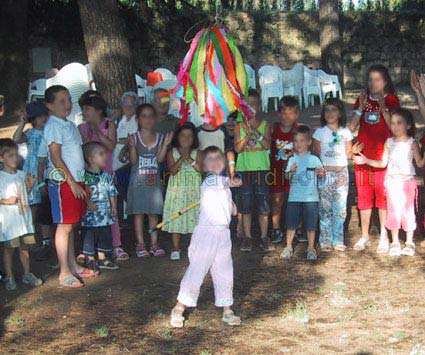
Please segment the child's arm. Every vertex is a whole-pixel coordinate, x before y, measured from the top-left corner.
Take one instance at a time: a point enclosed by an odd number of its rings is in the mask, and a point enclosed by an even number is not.
[[[353,148],[352,140],[346,142],[346,153],[347,159],[352,159],[352,146]]]
[[[168,148],[169,144],[170,145],[173,138],[174,133],[172,132],[170,132],[166,134],[160,145],[157,155],[157,160],[160,164],[161,163],[165,161]]]
[[[112,217],[117,217],[117,200],[116,196],[110,196],[111,212]]]
[[[420,168],[424,167],[425,165],[425,156],[421,154],[418,142],[416,141],[412,143],[413,156],[414,158],[417,166]]]
[[[193,166],[193,167],[197,172],[201,172],[201,153],[198,149],[197,152],[195,163]]]
[[[355,155],[353,158],[355,164],[360,165],[364,165],[364,164],[377,168],[384,168],[387,166],[388,162],[388,148],[386,143],[384,146],[384,150],[383,155],[381,160],[373,160],[366,157],[360,152],[359,151],[359,155]]]
[[[183,162],[183,158],[181,155],[177,161],[176,162],[173,156],[172,151],[171,149],[167,154],[167,162],[168,168],[171,174],[172,175],[176,175],[180,169],[181,166]]]
[[[0,200],[0,204],[5,205],[16,205],[19,201],[19,197],[17,196],[12,196],[12,197],[1,199]]]
[[[102,144],[104,144],[107,149],[111,151],[113,151],[115,147],[117,141],[117,137],[116,126],[113,122],[109,121],[108,134],[107,136],[102,133],[102,132],[97,125],[94,125],[93,130],[97,133]]]
[[[27,174],[25,178],[25,183],[28,194],[32,190],[37,180],[35,179],[37,178],[29,174]]]
[[[348,125],[348,129],[349,128],[351,132],[355,132],[360,123],[361,113],[363,110],[366,104],[367,100],[367,95],[365,91],[362,91],[359,96],[358,100],[355,105],[355,109],[353,112],[351,120]]]
[[[23,131],[23,130],[25,126],[28,121],[26,116],[22,116],[20,121],[18,127],[13,136],[13,141],[18,144],[20,144],[26,142],[27,140],[26,134]]]
[[[239,153],[244,149],[248,142],[250,138],[251,133],[251,129],[249,125],[244,122],[241,122],[236,125],[234,133],[234,145],[236,153]],[[241,137],[240,132],[242,128],[243,127],[246,133],[246,135],[243,139],[239,138]]]
[[[136,145],[135,137],[133,135],[129,135],[128,137],[128,141],[129,157],[131,159],[129,159],[132,165],[136,165],[138,158],[137,156]]]
[[[321,152],[321,150],[320,141],[314,138],[313,139],[312,150],[313,154],[314,154],[318,156],[320,156]]]
[[[252,131],[257,138],[257,140],[264,149],[270,149],[271,137],[271,129],[269,123],[266,123],[264,135],[260,135],[262,134],[257,130],[252,130]]]
[[[226,152],[226,155],[228,163],[228,168],[229,176],[232,177],[234,176],[235,172],[235,166],[236,164],[235,159],[235,155],[234,151],[230,150]]]

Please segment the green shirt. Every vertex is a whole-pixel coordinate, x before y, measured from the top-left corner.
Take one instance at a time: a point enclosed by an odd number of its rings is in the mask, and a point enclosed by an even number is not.
[[[270,171],[270,153],[269,149],[264,149],[261,144],[253,135],[252,137],[242,151],[237,156],[236,170],[241,172],[246,171]],[[259,133],[264,136],[267,122],[266,121],[262,121],[258,128]],[[240,124],[240,139],[242,140],[246,137],[246,133]]]

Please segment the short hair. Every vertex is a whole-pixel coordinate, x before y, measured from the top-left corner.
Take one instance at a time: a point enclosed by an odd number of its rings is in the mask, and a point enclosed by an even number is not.
[[[248,90],[248,97],[252,97],[257,99],[261,101],[261,96],[259,92],[255,89],[252,89],[252,88]]]
[[[338,108],[340,116],[339,119],[338,123],[339,127],[345,127],[346,125],[347,119],[344,104],[340,99],[336,98],[329,98],[324,101],[324,102],[322,106],[320,121],[322,127],[326,126],[327,123],[325,117],[325,108],[328,106],[334,106]]]
[[[132,91],[126,91],[121,97],[121,101],[120,99],[121,106],[123,106],[125,99],[129,97],[133,98],[135,101],[135,105],[136,107],[139,103],[139,99],[138,94]]]
[[[107,104],[106,102],[102,97],[98,96],[90,96],[81,102],[82,106],[81,107],[87,106],[92,107],[96,110],[102,112],[103,117],[107,117]]]
[[[224,153],[219,147],[215,146],[208,146],[208,147],[201,151],[201,166],[203,167],[204,162],[206,158],[209,154],[214,154],[218,153],[219,154],[225,159],[226,159],[226,155]]]
[[[299,101],[298,97],[294,96],[291,96],[287,95],[289,96],[284,96],[280,99],[278,107],[279,107],[279,111],[281,111],[285,108],[292,108],[298,110],[299,110]]]
[[[53,103],[58,92],[65,91],[69,92],[67,88],[65,86],[59,85],[53,85],[45,90],[45,103]]]
[[[105,145],[100,142],[95,141],[91,141],[86,143],[82,146],[83,152],[84,161],[88,164],[89,164],[89,158],[93,156],[93,155],[96,150],[101,148],[106,149]]]
[[[180,134],[183,130],[191,130],[193,135],[193,142],[191,147],[192,151],[193,149],[197,149],[199,147],[199,143],[198,132],[195,126],[192,122],[186,122],[185,124],[179,125],[174,133],[174,134],[171,145],[175,148],[178,148],[179,146],[178,138]]]
[[[310,138],[311,134],[311,129],[306,125],[300,125],[296,127],[294,132],[293,134],[294,136],[298,134],[304,134],[309,136]]]
[[[8,138],[3,138],[1,139],[0,140],[0,156],[5,156],[3,155],[13,149],[18,149],[18,146],[12,139]]]
[[[156,110],[153,105],[148,103],[145,103],[138,106],[137,105],[136,114],[136,118],[138,118],[142,112],[143,110],[147,109],[151,109],[154,113],[156,116]]]
[[[88,98],[93,96],[102,97],[100,93],[101,92],[99,92],[95,90],[89,90],[85,92],[79,97],[78,103],[81,109],[82,109],[83,105],[83,102]]]
[[[414,117],[412,113],[408,109],[404,108],[397,108],[392,111],[391,116],[391,117],[394,115],[398,115],[402,117],[405,121],[408,126],[410,126],[410,127],[407,131],[407,135],[411,137],[415,137],[416,133],[416,126]]]

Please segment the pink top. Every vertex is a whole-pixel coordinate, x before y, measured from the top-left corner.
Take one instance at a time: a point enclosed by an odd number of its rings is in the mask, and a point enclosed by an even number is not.
[[[90,131],[90,127],[88,123],[87,122],[83,122],[80,126],[80,131],[82,135],[84,140],[99,142],[101,143],[99,136],[96,132],[92,131]],[[100,131],[106,136],[109,137],[109,125],[112,121],[107,118],[102,121],[102,122],[99,126]],[[107,154],[108,159],[107,164],[106,171],[111,174],[113,173],[112,163],[113,161],[113,152],[109,150],[108,149]],[[91,133],[91,136],[89,136],[89,133]]]

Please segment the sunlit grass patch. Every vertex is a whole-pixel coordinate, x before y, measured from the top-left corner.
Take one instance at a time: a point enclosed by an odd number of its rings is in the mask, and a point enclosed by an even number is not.
[[[295,308],[288,307],[285,313],[281,318],[285,320],[293,320],[302,323],[307,323],[309,320],[308,308],[306,304],[305,303],[301,301],[297,301],[295,305]]]

